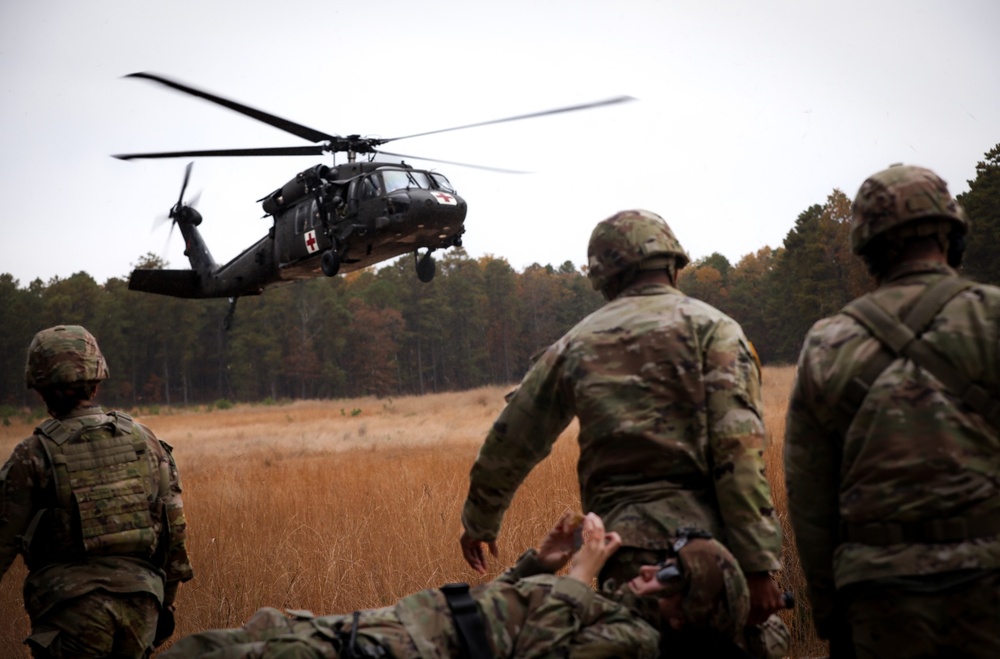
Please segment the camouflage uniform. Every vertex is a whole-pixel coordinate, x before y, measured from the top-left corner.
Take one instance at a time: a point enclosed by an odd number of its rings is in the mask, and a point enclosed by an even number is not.
[[[948,650],[971,653],[963,656],[1000,656],[1000,432],[912,357],[893,356],[856,405],[847,402],[863,371],[883,350],[881,342],[849,310],[816,323],[805,338],[788,414],[785,445],[785,464],[790,515],[819,634],[852,644],[862,656],[943,656]],[[865,256],[870,237],[892,230],[876,223],[900,224],[912,235],[933,235],[936,216],[961,229],[949,237],[953,243],[964,231],[964,217],[940,180],[928,170],[892,167],[866,181],[855,203],[854,251]],[[1000,289],[975,283],[951,298],[918,339],[996,399],[1000,390]],[[889,267],[870,299],[895,318],[905,318],[930,287],[957,276],[952,268],[940,262],[909,260]],[[872,211],[880,204],[889,210]]]
[[[178,473],[168,445],[158,440],[152,431],[120,413],[105,414],[99,406],[82,406],[45,423],[17,447],[0,472],[0,578],[20,553],[30,571],[24,583],[24,603],[32,623],[32,634],[27,641],[36,656],[142,656],[152,647],[162,606],[171,606],[178,582],[189,580],[193,574],[185,549],[185,526]],[[99,370],[88,374],[90,382],[108,377],[102,356]],[[29,359],[29,386],[52,377],[32,373]],[[86,334],[88,342],[94,340],[83,328],[52,328]]]
[[[628,286],[546,350],[533,365],[491,429],[471,471],[469,491],[461,519],[468,534],[479,541],[494,540],[516,489],[535,465],[548,455],[554,442],[575,415],[580,420],[578,477],[583,509],[601,515],[608,530],[618,532],[623,541],[622,557],[609,561],[601,577],[615,576],[621,580],[634,576],[638,565],[628,565],[629,550],[667,550],[678,527],[705,529],[731,549],[746,573],[778,570],[781,536],[764,470],[763,453],[765,446],[759,368],[740,326],[724,314],[664,283]],[[682,266],[688,259],[661,218],[644,210],[621,213],[598,225],[591,240],[591,278],[601,290],[621,268],[607,265],[641,260],[640,268]],[[600,231],[622,232],[626,243],[642,245],[638,255],[602,252]],[[642,238],[642,231],[649,227],[660,234]]]
[[[535,657],[657,657],[659,632],[641,617],[639,611],[649,612],[648,598],[637,598],[625,588],[612,593],[600,594],[574,578],[545,574],[535,557],[534,550],[528,550],[514,567],[490,584],[472,587],[469,592],[481,611],[492,656],[513,659]],[[307,612],[291,612],[291,619],[275,609],[260,609],[242,629],[203,631],[180,640],[161,655],[162,659],[199,657],[230,658],[343,657],[353,623],[353,615],[313,616]],[[444,596],[439,589],[427,589],[406,597],[394,606],[358,612],[355,649],[363,656],[402,659],[439,659],[461,656],[458,636]]]

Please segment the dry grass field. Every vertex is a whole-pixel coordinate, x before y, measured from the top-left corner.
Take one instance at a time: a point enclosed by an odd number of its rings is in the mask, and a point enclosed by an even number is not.
[[[154,416],[133,413],[172,445],[181,471],[195,579],[179,589],[177,637],[205,628],[239,626],[260,606],[309,609],[322,614],[387,605],[407,593],[452,581],[478,581],[459,555],[460,510],[467,488],[468,471],[489,426],[502,407],[505,389],[499,387],[421,397],[296,402],[285,405],[237,406],[227,410],[161,410]],[[575,426],[571,426],[515,497],[500,539],[500,555],[489,578],[514,561],[525,547],[533,545],[562,511],[579,506],[575,469],[577,454]],[[784,521],[785,498],[780,469],[785,407],[794,371],[790,367],[765,370],[766,420],[771,441],[767,463],[777,505]],[[29,629],[19,593],[25,570],[19,559],[0,584],[0,657],[29,656],[20,643]],[[801,610],[785,614],[796,638],[794,656],[822,653],[823,647],[812,638]],[[15,422],[0,429],[0,456],[6,457],[32,425]],[[784,586],[795,590],[799,603],[806,601],[793,552],[786,545]]]

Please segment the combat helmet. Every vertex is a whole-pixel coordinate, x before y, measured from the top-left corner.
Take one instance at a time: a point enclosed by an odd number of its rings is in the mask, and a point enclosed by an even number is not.
[[[40,331],[35,336],[29,346],[25,373],[27,388],[39,389],[56,384],[68,384],[78,382],[95,382],[107,379],[109,374],[106,362],[98,346],[96,339],[82,326],[70,325],[60,325]]]
[[[680,564],[676,588],[683,592],[682,608],[686,622],[695,628],[713,629],[727,637],[734,638],[741,633],[746,623],[750,607],[749,587],[736,558],[720,543],[703,531],[681,530],[673,547],[676,559],[668,559],[667,565],[673,560]],[[658,573],[657,579],[664,580]]]
[[[869,177],[860,187],[852,207],[853,217],[850,233],[852,252],[861,255],[875,237],[887,234],[895,235],[928,236],[940,233],[946,236],[953,231],[962,236],[967,232],[969,223],[964,211],[948,191],[946,183],[931,170],[916,166],[896,164]]]
[[[670,267],[672,261],[677,270],[689,263],[690,259],[665,221],[657,214],[644,210],[626,210],[618,213],[600,222],[593,231],[588,246],[588,275],[595,290],[605,292],[612,280],[631,269],[661,269]]]

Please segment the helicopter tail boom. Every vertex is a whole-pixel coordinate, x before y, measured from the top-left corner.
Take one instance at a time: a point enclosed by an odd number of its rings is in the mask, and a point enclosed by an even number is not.
[[[136,269],[131,273],[128,286],[129,290],[186,298],[198,298],[205,297],[199,285],[199,276],[192,270],[172,270]]]

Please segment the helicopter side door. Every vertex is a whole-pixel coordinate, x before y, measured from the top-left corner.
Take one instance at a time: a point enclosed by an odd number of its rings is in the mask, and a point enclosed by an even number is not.
[[[384,217],[386,213],[386,203],[383,194],[384,187],[379,172],[372,172],[352,182],[349,198],[352,206],[352,214],[356,216],[356,223],[364,228],[365,242],[369,244],[376,241],[375,232],[380,228],[377,218]]]
[[[316,199],[306,198],[283,212],[275,223],[276,250],[279,264],[282,269],[307,261],[315,260],[316,264],[309,264],[315,266],[323,251],[330,247],[330,240],[325,234],[317,208]]]

